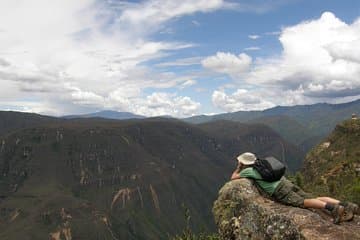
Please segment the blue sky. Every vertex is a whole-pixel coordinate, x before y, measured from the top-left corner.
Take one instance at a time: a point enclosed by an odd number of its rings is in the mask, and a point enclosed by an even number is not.
[[[249,0],[157,0],[135,1],[55,0],[11,1],[4,0],[0,5],[0,110],[26,111],[52,115],[76,114],[104,110],[126,111],[148,116],[169,115],[177,117],[247,110],[260,110],[280,105],[312,104],[319,102],[340,103],[360,98],[360,27],[360,4],[355,1]]]

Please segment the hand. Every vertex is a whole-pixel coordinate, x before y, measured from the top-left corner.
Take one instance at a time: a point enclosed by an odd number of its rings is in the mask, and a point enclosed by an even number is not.
[[[241,167],[241,166],[238,162],[238,164],[235,171],[238,172],[240,171]]]

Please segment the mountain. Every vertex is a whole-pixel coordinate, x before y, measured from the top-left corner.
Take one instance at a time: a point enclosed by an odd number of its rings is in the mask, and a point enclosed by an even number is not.
[[[318,194],[334,196],[343,200],[350,200],[360,204],[360,147],[360,119],[351,119],[338,124],[332,133],[311,151],[307,154],[302,171],[305,187],[309,190]]]
[[[304,143],[308,139],[312,136],[312,132],[306,127],[301,124],[290,117],[285,115],[276,115],[272,116],[268,116],[256,118],[247,122],[250,123],[254,123],[263,124],[270,127],[280,134],[283,138],[296,145],[300,145]]]
[[[328,135],[332,131],[336,124],[349,118],[350,118],[353,113],[360,114],[360,99],[355,101],[347,103],[337,104],[330,104],[322,103],[311,105],[298,106],[290,107],[276,107],[265,111],[265,115],[286,115],[293,118],[301,124],[308,127],[312,131],[313,131],[318,135]]]
[[[141,119],[146,117],[139,115],[138,115],[128,112],[107,111],[106,111],[102,111],[98,112],[80,115],[70,115],[64,116],[62,117],[66,119],[83,118],[95,118],[114,119],[120,120],[131,119]]]
[[[61,121],[59,119],[52,117],[31,113],[18,112],[10,111],[0,111],[0,136],[3,134],[20,129],[27,128],[35,126],[39,126],[42,124]]]
[[[118,121],[101,119],[78,119],[47,123],[9,133],[0,137],[0,202],[1,206],[0,223],[0,239],[47,239],[50,233],[54,238],[70,236],[74,239],[166,239],[184,229],[184,206],[190,210],[192,227],[196,231],[203,229],[211,231],[216,230],[211,215],[211,207],[219,188],[229,177],[236,164],[235,156],[243,151],[253,151],[261,155],[274,155],[280,158],[290,159],[299,154],[298,150],[286,142],[270,128],[263,125],[250,125],[223,121],[196,126],[172,119],[156,119]],[[225,134],[223,129],[232,129],[231,134]]]
[[[267,126],[262,124],[244,124],[236,122],[222,120],[224,121],[216,121],[208,123],[200,124],[197,126],[199,127],[207,132],[211,133],[215,138],[220,140],[222,144],[219,148],[232,153],[236,153],[248,151],[256,153],[259,157],[274,156],[286,164],[290,172],[294,172],[302,166],[302,160],[306,153],[294,145],[285,141],[282,137]]]
[[[209,116],[202,115],[183,119],[185,121],[191,123],[196,124],[219,120],[228,120],[241,122],[260,123],[264,124],[273,128],[285,139],[289,142],[294,143],[305,151],[309,150],[326,136],[333,130],[337,123],[349,118],[350,118],[353,113],[360,114],[360,99],[352,102],[340,104],[332,104],[322,103],[311,105],[287,106],[289,107],[279,106],[262,111],[242,111]]]

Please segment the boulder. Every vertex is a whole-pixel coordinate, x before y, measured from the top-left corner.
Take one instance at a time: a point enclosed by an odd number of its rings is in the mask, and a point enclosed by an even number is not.
[[[247,179],[239,179],[228,182],[224,185],[219,192],[218,199],[214,202],[213,211],[215,222],[218,227],[219,234],[221,239],[232,240],[240,240],[253,239],[257,240],[264,239],[284,239],[293,240],[297,239],[336,240],[360,239],[360,219],[357,215],[351,222],[343,222],[339,225],[333,224],[330,216],[323,211],[298,208],[284,205],[277,203],[262,195],[251,180]]]

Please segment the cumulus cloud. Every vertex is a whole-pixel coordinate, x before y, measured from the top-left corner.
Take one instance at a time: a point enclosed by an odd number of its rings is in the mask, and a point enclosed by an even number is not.
[[[157,116],[170,115],[176,117],[180,117],[191,116],[197,114],[199,114],[200,104],[192,100],[188,97],[180,96],[175,95],[177,94],[172,94],[161,92],[155,92],[150,95],[145,98],[147,99],[136,99],[135,104],[130,106],[130,111],[139,114],[149,116]]]
[[[360,49],[353,46],[360,46],[360,40],[353,40],[355,41],[350,41],[336,42],[332,43],[325,47],[328,51],[330,55],[333,59],[334,61],[339,60],[343,60],[347,61],[360,63]]]
[[[70,93],[71,99],[74,102],[72,103],[83,105],[88,105],[97,107],[98,106],[102,106],[102,102],[104,101],[104,98],[101,96],[93,92],[89,91],[84,91],[79,88],[69,86]]]
[[[156,115],[165,115],[170,113],[174,116],[184,116],[193,115],[198,112],[199,108],[200,108],[200,104],[193,101],[188,97],[173,96],[173,95],[165,93],[154,93],[147,97],[146,104],[151,108],[155,110]]]
[[[275,105],[269,101],[264,100],[262,95],[255,91],[252,92],[246,89],[239,89],[233,93],[229,95],[222,91],[217,90],[213,92],[212,101],[215,106],[228,112],[232,112],[242,110],[261,110],[267,108],[273,107]]]
[[[147,88],[157,89],[182,88],[193,85],[196,81],[187,76],[179,76],[171,72],[157,72],[141,64],[166,56],[170,52],[194,46],[190,43],[158,41],[151,40],[151,34],[167,28],[166,22],[172,19],[198,12],[211,12],[224,7],[228,4],[224,0],[178,1],[171,0],[166,1],[152,0],[139,2],[81,0],[77,1],[67,0],[59,0],[47,1],[43,0],[27,1],[23,0],[17,1],[6,0],[0,2],[0,79],[2,86],[9,85],[9,88],[0,88],[0,100],[4,101],[8,91],[12,91],[13,97],[19,99],[29,98],[30,94],[36,97],[38,103],[26,105],[30,108],[36,105],[36,110],[42,113],[50,113],[48,109],[59,109],[58,114],[64,114],[67,110],[75,111],[84,107],[99,109],[109,107],[119,110],[136,109],[131,106],[148,101],[145,92]],[[149,107],[148,111],[142,110],[151,116],[153,108]],[[16,109],[16,101],[9,101]],[[179,114],[192,111],[178,110]],[[181,105],[173,105],[182,109]],[[188,104],[194,104],[189,99]],[[39,111],[43,105],[43,111]]]
[[[325,12],[317,19],[302,22],[296,25],[283,28],[279,38],[283,48],[282,53],[278,56],[265,59],[256,59],[248,71],[240,76],[235,76],[227,71],[221,71],[228,74],[236,80],[241,79],[241,83],[245,83],[253,89],[268,89],[269,93],[263,95],[264,99],[274,105],[295,104],[309,104],[319,102],[340,102],[351,99],[355,99],[360,97],[360,78],[358,77],[360,73],[360,20],[357,20],[351,24],[347,24],[335,16],[333,13]],[[245,110],[247,105],[252,106],[251,104],[240,105],[242,103],[230,104],[231,107],[222,107],[222,104],[217,104],[220,100],[231,103],[235,99],[239,101],[244,101],[245,99],[235,98],[234,95],[227,95],[224,93],[214,92],[213,98],[214,104],[220,108],[228,111],[230,109]],[[222,61],[223,65],[228,61]],[[214,101],[214,95],[218,100]],[[216,65],[221,66],[221,62]]]
[[[111,109],[119,111],[124,111],[146,116],[151,116],[170,115],[174,117],[179,117],[179,118],[198,114],[201,106],[200,103],[194,101],[190,98],[185,96],[178,96],[177,94],[173,94],[162,92],[155,92],[145,97],[141,92],[138,87],[129,85],[125,88],[119,88],[112,91],[106,96],[102,96],[90,91],[85,91],[73,86],[68,86],[69,95],[63,96],[64,101],[70,99],[73,105],[72,107],[77,106],[84,108],[96,110],[99,109]],[[36,106],[28,104],[24,106]]]
[[[252,62],[252,58],[248,55],[244,53],[242,53],[237,56],[233,54],[229,53],[219,52],[214,56],[212,56],[205,58],[202,62],[202,66],[215,72],[229,74],[230,76],[237,77],[248,71]]]
[[[280,41],[284,49],[281,57],[277,59],[270,59],[265,63],[257,65],[248,75],[247,81],[256,84],[276,84],[284,90],[294,90],[299,89],[303,90],[303,94],[312,97],[345,97],[360,93],[360,80],[358,76],[360,69],[357,57],[355,55],[360,43],[360,23],[357,21],[349,25],[339,19],[332,13],[326,12],[318,19],[301,23],[284,29],[280,37]]]

